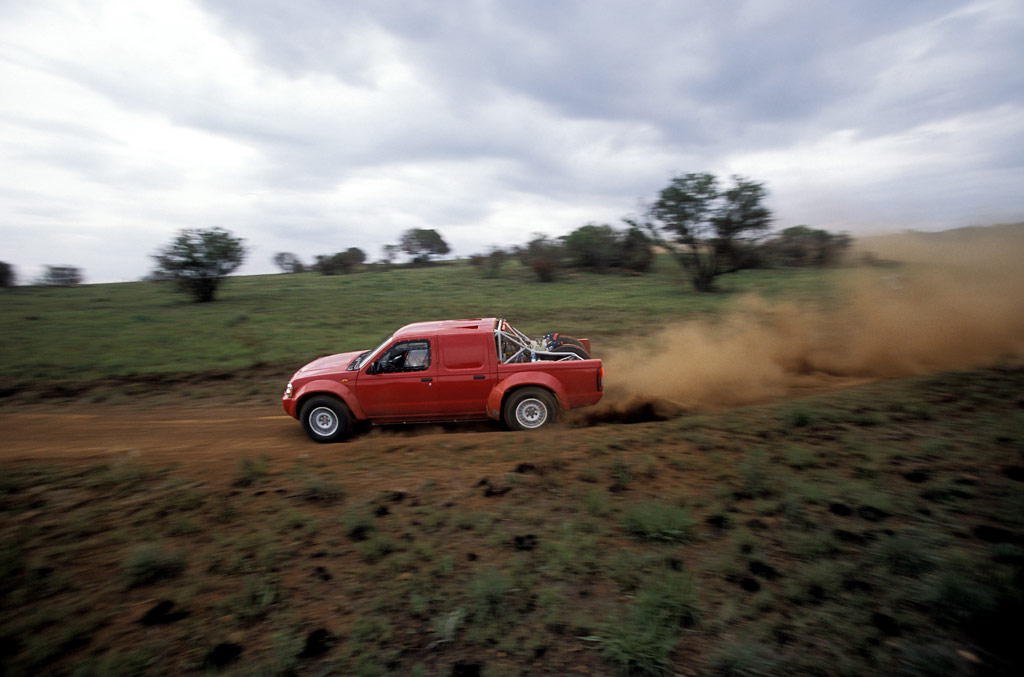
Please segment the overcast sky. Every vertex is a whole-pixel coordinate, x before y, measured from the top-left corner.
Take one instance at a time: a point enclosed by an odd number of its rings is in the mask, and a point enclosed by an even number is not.
[[[636,215],[674,175],[698,171],[743,175],[766,183],[778,228],[799,224],[858,233],[910,228],[929,229],[1024,220],[1024,4],[1018,0],[763,0],[708,2],[676,0],[164,0],[0,1],[0,260],[14,264],[23,283],[37,276],[42,264],[76,264],[90,282],[136,280],[152,268],[151,254],[183,228],[222,226],[245,238],[251,253],[240,273],[273,272],[272,254],[290,250],[306,260],[357,245],[374,260],[408,228],[437,228],[459,256],[526,241],[536,232],[559,236],[589,222],[620,224],[621,217]]]

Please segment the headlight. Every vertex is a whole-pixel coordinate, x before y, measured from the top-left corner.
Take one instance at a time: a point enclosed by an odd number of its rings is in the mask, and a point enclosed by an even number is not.
[[[293,385],[292,383],[288,383],[284,394],[286,398],[291,398],[293,395]]]

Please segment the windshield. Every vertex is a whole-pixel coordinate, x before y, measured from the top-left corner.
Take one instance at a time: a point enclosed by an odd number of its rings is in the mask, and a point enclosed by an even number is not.
[[[352,371],[360,369],[365,363],[377,355],[384,347],[390,343],[393,337],[389,334],[377,347],[370,351],[365,352],[360,355],[348,366],[347,370]]]

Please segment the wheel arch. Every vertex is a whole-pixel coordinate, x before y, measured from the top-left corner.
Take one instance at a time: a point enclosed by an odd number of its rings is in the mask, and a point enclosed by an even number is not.
[[[310,382],[303,387],[296,397],[296,413],[302,412],[302,408],[309,399],[316,396],[328,396],[338,400],[345,405],[354,419],[364,420],[365,416],[358,406],[358,401],[350,389],[331,381],[323,380]]]
[[[510,395],[516,391],[528,387],[536,387],[549,391],[560,410],[569,409],[569,399],[564,387],[554,376],[540,372],[527,372],[513,375],[500,382],[492,391],[488,399],[487,407],[488,413],[492,418],[500,419],[505,403]]]

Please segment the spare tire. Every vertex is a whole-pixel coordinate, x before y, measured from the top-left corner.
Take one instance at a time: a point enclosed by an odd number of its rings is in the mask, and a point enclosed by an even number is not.
[[[569,354],[573,354],[578,356],[583,359],[590,359],[589,354],[579,345],[567,343],[554,348],[551,352]]]
[[[563,335],[558,335],[557,342],[564,344],[569,344],[577,346],[585,350],[585,346],[582,342],[575,338]]]

